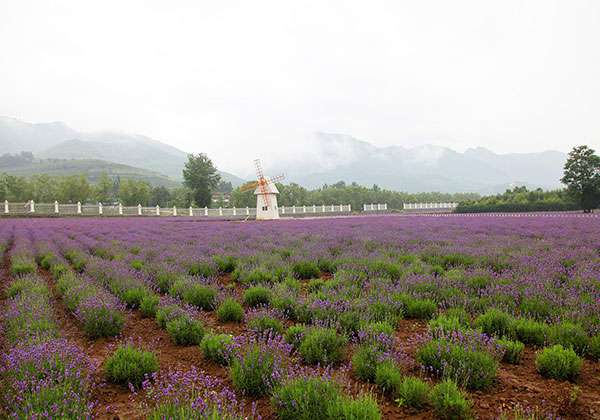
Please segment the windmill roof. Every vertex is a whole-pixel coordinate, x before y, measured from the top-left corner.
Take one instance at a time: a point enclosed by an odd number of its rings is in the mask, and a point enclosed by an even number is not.
[[[279,192],[275,184],[273,183],[268,183],[265,185],[265,189],[267,193],[275,194],[279,194]],[[260,186],[259,186],[255,189],[254,194],[257,195],[262,194],[262,192]]]

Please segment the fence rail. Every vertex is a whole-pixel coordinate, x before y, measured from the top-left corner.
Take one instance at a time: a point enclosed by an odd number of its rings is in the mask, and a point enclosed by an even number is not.
[[[377,204],[363,204],[363,210],[364,212],[377,211],[387,211],[387,203],[379,203]]]
[[[26,215],[67,216],[169,216],[205,217],[250,218],[256,217],[256,208],[245,207],[241,208],[228,208],[164,207],[125,206],[121,205],[85,204],[77,203],[73,204],[49,203],[36,203],[32,201],[24,203],[10,203],[4,200],[3,211],[0,211],[0,216]],[[304,214],[309,215],[351,213],[351,205],[333,205],[285,206],[279,208],[279,215],[286,217],[300,216]]]
[[[452,211],[457,207],[458,203],[403,203],[403,210],[413,211],[415,210],[420,211]]]

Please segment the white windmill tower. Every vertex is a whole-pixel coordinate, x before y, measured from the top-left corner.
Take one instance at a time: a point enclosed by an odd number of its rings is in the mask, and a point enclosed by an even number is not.
[[[277,203],[277,195],[279,192],[275,184],[275,182],[282,180],[285,176],[281,175],[270,178],[264,176],[261,163],[259,159],[254,160],[257,174],[257,181],[247,184],[239,189],[242,191],[248,191],[253,189],[257,199],[256,212],[256,220],[270,220],[279,219],[279,211]]]

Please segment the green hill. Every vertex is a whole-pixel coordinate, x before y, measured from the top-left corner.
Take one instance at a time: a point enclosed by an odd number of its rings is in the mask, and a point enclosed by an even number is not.
[[[153,185],[159,186],[174,187],[180,186],[179,182],[159,173],[127,165],[110,162],[94,159],[34,159],[30,161],[13,162],[9,163],[5,162],[0,162],[0,173],[6,173],[18,176],[27,177],[38,174],[46,174],[52,176],[64,176],[78,174],[85,174],[90,182],[95,183],[104,171],[111,177],[119,177],[122,179],[136,179],[146,181]]]

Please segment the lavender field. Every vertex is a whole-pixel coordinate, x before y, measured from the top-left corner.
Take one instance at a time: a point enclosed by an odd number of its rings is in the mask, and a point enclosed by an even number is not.
[[[285,419],[315,419],[478,418],[487,419],[600,418],[600,218],[375,216],[269,222],[233,222],[167,218],[83,219],[0,219],[1,285],[1,418]]]

